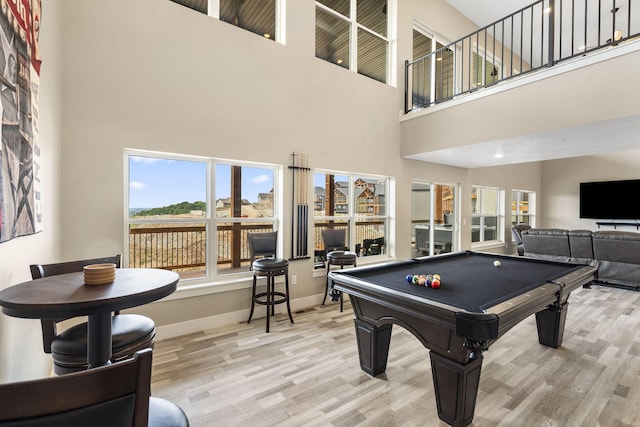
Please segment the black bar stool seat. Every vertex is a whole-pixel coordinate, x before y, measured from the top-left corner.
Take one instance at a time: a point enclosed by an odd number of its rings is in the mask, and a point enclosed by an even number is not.
[[[250,323],[254,312],[255,304],[267,305],[266,322],[266,332],[269,333],[270,320],[270,316],[275,315],[275,305],[286,303],[289,318],[292,324],[294,323],[290,307],[288,270],[289,262],[285,259],[273,257],[258,258],[252,262],[253,278],[252,303],[249,318],[247,323]],[[284,292],[275,291],[275,277],[284,275],[285,281],[285,287]],[[267,288],[265,292],[258,293],[256,289],[258,277],[267,277]]]
[[[357,258],[357,253],[346,250],[337,250],[327,253],[327,283],[323,300],[322,305],[325,303],[330,286],[329,281],[329,273],[332,265],[339,266],[342,270],[345,265],[349,265],[356,266]],[[343,312],[343,292],[331,289],[331,301],[340,301],[340,311]]]

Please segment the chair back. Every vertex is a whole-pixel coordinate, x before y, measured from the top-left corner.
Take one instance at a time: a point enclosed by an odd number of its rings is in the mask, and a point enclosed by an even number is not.
[[[522,233],[524,230],[528,230],[532,228],[529,224],[525,223],[519,223],[512,225],[511,229],[513,238],[517,245],[523,244]]]
[[[31,274],[33,279],[37,279],[45,277],[76,272],[82,272],[85,265],[108,263],[116,264],[116,268],[121,268],[121,254],[116,254],[118,255],[108,257],[74,261],[51,264],[35,264],[30,266]]]
[[[146,427],[148,422],[152,360],[152,349],[145,349],[135,353],[134,357],[106,366],[60,376],[13,383],[0,384],[0,400],[3,408],[0,412],[0,427],[18,427],[97,426],[121,426]]]
[[[117,269],[121,267],[121,253],[116,255],[107,257],[73,261],[50,264],[36,264],[30,265],[31,274],[33,279],[37,279],[57,275],[83,271],[84,266],[94,264],[111,263],[115,264]],[[56,323],[67,319],[41,319],[41,324],[43,339],[44,352],[50,355],[52,341],[57,335]]]
[[[326,229],[322,231],[322,235],[324,246],[326,253],[338,250],[348,250],[348,247],[346,245],[346,229]]]
[[[253,262],[256,258],[267,257],[276,257],[277,251],[277,231],[273,232],[255,233],[248,233],[247,238],[248,238],[250,253],[250,262]]]

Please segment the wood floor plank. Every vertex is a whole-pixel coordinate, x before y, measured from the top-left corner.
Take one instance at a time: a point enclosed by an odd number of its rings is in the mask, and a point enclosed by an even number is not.
[[[151,394],[173,400],[185,410],[193,427],[225,426],[338,426],[446,426],[437,417],[428,351],[409,332],[394,325],[386,373],[374,378],[360,370],[351,307],[345,297],[345,310],[341,314],[336,304],[313,307],[294,314],[295,325],[290,324],[286,315],[277,314],[269,334],[264,332],[264,319],[254,319],[250,325],[243,323],[160,341],[155,344]],[[640,292],[595,286],[589,289],[578,289],[571,294],[563,344],[558,350],[538,345],[534,316],[523,321],[490,347],[485,354],[473,426],[625,427],[640,426]]]

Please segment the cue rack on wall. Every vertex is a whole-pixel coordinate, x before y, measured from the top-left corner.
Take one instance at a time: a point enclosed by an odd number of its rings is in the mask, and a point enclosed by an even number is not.
[[[292,155],[292,165],[288,168],[292,170],[292,215],[291,260],[304,259],[309,259],[308,252],[308,236],[309,216],[308,193],[308,188],[310,169],[308,166],[308,157],[307,153],[294,153]]]

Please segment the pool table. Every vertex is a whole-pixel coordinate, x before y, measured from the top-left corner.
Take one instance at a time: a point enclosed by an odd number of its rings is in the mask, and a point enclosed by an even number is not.
[[[386,370],[392,327],[394,323],[404,327],[429,349],[437,408],[440,419],[452,426],[466,426],[473,421],[484,351],[511,328],[530,315],[535,314],[540,344],[556,348],[561,346],[570,292],[595,280],[596,267],[513,256],[464,251],[345,270],[336,270],[329,273],[330,286],[349,295],[355,315],[355,327],[361,368],[373,377]],[[441,286],[437,288],[416,285],[405,280],[407,275],[438,273],[441,277]]]

